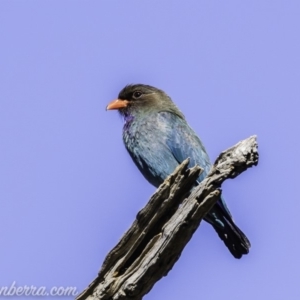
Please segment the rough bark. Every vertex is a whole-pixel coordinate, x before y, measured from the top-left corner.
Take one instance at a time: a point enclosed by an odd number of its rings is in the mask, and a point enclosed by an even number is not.
[[[149,292],[155,283],[168,273],[179,258],[185,246],[189,241],[203,218],[219,198],[221,193],[221,185],[227,178],[234,178],[250,167],[258,164],[258,156],[256,135],[242,141],[220,154],[207,177],[195,188],[190,191],[202,170],[198,165],[190,169],[188,167],[189,159],[185,160],[164,182],[150,199],[146,206],[138,213],[135,221],[119,242],[108,254],[96,279],[78,296],[76,300],[113,299],[140,299]]]

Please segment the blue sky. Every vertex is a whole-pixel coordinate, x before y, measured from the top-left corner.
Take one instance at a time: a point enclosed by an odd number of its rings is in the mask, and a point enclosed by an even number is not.
[[[155,190],[139,173],[126,152],[121,138],[122,121],[117,112],[106,112],[105,107],[127,83],[143,83],[156,86],[166,91],[183,112],[192,128],[199,134],[213,161],[221,151],[254,134],[258,135],[260,158],[259,165],[223,185],[223,191],[236,222],[248,236],[252,244],[250,254],[239,260],[234,259],[209,225],[202,223],[171,272],[157,284],[144,299],[250,299],[297,300],[300,296],[300,284],[299,195],[297,191],[299,162],[300,34],[300,1],[163,1],[30,1],[15,1],[1,0],[0,5],[0,96],[1,100],[0,121],[0,204],[0,286],[9,286],[15,280],[18,286],[75,286],[80,292],[94,279],[108,251],[115,245]]]

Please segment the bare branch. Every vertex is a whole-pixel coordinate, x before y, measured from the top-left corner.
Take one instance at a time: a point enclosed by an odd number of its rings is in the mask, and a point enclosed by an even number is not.
[[[242,141],[220,154],[207,177],[197,186],[193,188],[196,180],[201,172],[199,165],[188,170],[189,159],[185,160],[165,181],[158,189],[144,208],[140,211],[131,227],[107,256],[97,277],[77,298],[77,300],[111,299],[115,300],[126,299],[140,299],[149,292],[155,283],[168,273],[179,258],[183,250],[204,217],[220,197],[221,192],[220,188],[222,183],[229,178],[234,178],[250,167],[258,164],[258,156],[256,135]]]

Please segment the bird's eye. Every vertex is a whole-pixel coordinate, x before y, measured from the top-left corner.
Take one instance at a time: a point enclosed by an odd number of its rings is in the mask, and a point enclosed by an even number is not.
[[[141,97],[142,93],[143,92],[137,91],[136,90],[133,94],[134,99],[135,98],[137,98]]]

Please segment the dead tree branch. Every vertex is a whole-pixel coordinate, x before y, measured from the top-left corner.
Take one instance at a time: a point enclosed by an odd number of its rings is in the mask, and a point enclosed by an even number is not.
[[[185,246],[189,241],[203,218],[219,198],[221,193],[221,185],[227,178],[234,178],[250,167],[258,164],[258,156],[256,135],[242,141],[220,154],[207,177],[195,188],[190,192],[202,169],[198,166],[188,169],[189,159],[185,160],[164,182],[155,193],[144,208],[140,211],[131,227],[107,256],[97,277],[76,299],[80,300],[111,299],[115,300],[128,299],[140,299],[149,292],[155,283],[168,273],[179,258]]]

